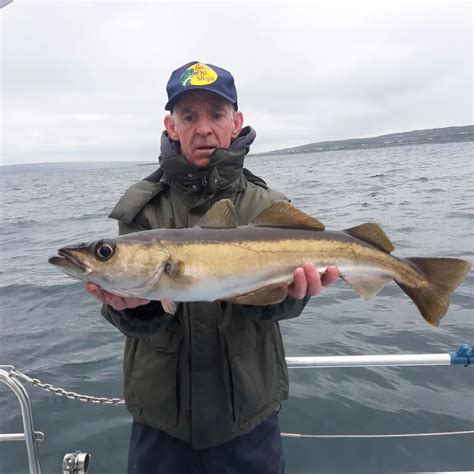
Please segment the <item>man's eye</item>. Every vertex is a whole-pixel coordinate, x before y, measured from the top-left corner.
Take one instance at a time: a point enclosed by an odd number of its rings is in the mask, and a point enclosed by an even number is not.
[[[192,115],[188,115],[184,117],[184,121],[188,122],[192,122],[193,119]]]
[[[223,114],[221,113],[214,113],[213,116],[214,119],[218,120],[222,118],[223,116]]]

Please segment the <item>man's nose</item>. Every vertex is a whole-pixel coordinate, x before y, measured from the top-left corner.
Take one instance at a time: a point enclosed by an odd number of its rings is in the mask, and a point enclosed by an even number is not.
[[[196,133],[200,135],[205,136],[209,135],[212,131],[212,129],[210,121],[206,118],[200,118],[197,124],[196,131]]]

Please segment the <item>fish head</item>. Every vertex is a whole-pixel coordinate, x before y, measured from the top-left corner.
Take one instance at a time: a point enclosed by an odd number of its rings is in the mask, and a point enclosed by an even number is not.
[[[89,243],[84,243],[60,248],[56,256],[50,257],[48,261],[70,276],[83,281],[95,283],[106,290],[121,296],[145,296],[149,289],[153,287],[158,283],[170,257],[169,252],[155,241],[155,245],[137,241],[122,241],[118,239],[103,239]]]

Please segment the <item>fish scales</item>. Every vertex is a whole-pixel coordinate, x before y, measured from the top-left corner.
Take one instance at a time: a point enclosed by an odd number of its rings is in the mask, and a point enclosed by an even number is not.
[[[347,266],[362,265],[393,277],[397,276],[401,282],[417,287],[423,287],[428,285],[424,276],[411,265],[388,254],[383,253],[367,244],[361,243],[351,236],[347,236],[341,232],[318,232],[283,229],[260,228],[249,226],[236,229],[232,232],[206,229],[198,241],[192,241],[187,232],[181,232],[178,239],[166,240],[166,233],[161,233],[160,244],[168,249],[173,259],[186,262],[186,268],[190,275],[207,276],[211,269],[216,277],[224,277],[230,273],[234,275],[239,272],[246,274],[250,271],[258,271],[264,268],[268,274],[276,268],[291,275],[296,268],[306,263],[312,263],[322,270],[329,265],[336,265],[342,274]],[[256,238],[251,238],[254,233]]]
[[[452,258],[429,258],[413,257],[403,259],[390,254],[395,248],[378,224],[367,223],[342,231],[326,231],[323,224],[284,201],[278,201],[267,208],[248,225],[238,227],[235,209],[231,201],[223,199],[213,206],[204,216],[196,227],[188,229],[158,229],[62,248],[49,261],[71,276],[100,286],[105,290],[124,297],[137,297],[160,300],[166,311],[176,311],[176,302],[208,301],[223,300],[231,303],[261,305],[278,303],[286,298],[295,269],[311,262],[322,272],[330,265],[336,265],[340,275],[360,296],[369,299],[376,295],[388,282],[394,280],[413,301],[423,316],[431,325],[437,326],[448,309],[452,292],[463,280],[470,270],[470,262]]]

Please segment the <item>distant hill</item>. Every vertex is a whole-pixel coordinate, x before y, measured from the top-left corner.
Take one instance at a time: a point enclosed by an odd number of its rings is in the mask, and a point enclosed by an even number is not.
[[[343,140],[317,142],[290,148],[281,149],[255,154],[258,155],[274,155],[285,154],[322,152],[340,150],[353,150],[373,148],[379,148],[410,145],[429,144],[438,144],[456,142],[474,141],[474,125],[418,130],[406,132],[389,134],[375,137],[347,139]]]

